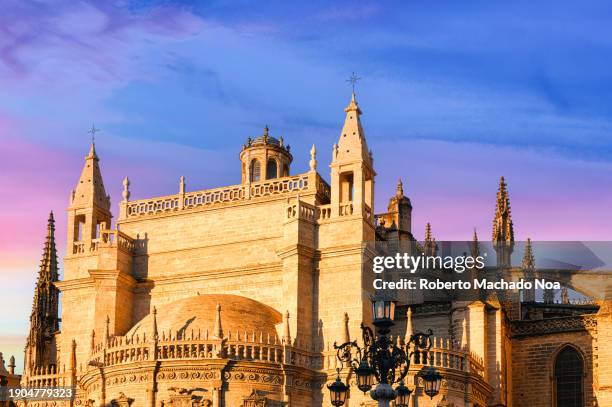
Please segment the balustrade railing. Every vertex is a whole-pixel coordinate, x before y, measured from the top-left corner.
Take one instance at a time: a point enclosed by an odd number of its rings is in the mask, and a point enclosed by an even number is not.
[[[313,367],[320,364],[312,353],[285,344],[278,341],[275,336],[247,332],[230,334],[223,339],[215,338],[207,333],[193,332],[189,335],[169,332],[161,334],[157,341],[148,340],[144,335],[141,339],[138,335],[131,338],[125,337],[111,337],[107,344],[98,344],[92,349],[90,358],[92,366],[112,366],[150,360],[168,360],[189,359],[194,360],[224,358],[271,363],[285,363],[284,355],[286,351],[290,353],[290,363],[305,367]]]
[[[101,230],[99,238],[92,239],[90,242],[80,241],[73,242],[73,254],[81,254],[97,252],[101,247],[115,247],[131,253],[134,251],[135,244],[135,240],[126,234],[118,230]]]
[[[63,368],[59,371],[54,365],[49,367],[36,367],[27,377],[25,381],[26,387],[64,387],[70,385],[71,377],[71,372]]]
[[[168,196],[129,202],[125,203],[126,207],[125,213],[127,218],[171,212],[200,207],[215,205],[257,198],[302,191],[313,191],[323,200],[329,200],[330,194],[330,187],[317,173],[312,184],[312,174],[306,173],[298,175],[280,178],[242,185],[237,185]]]
[[[460,348],[449,339],[437,337],[432,337],[432,348],[427,352],[414,352],[411,358],[411,371],[420,371],[425,365],[429,365],[439,368],[455,370],[467,373],[471,373],[484,378],[484,364],[482,359],[468,350]],[[330,345],[324,354],[324,368],[328,370],[334,370],[339,367],[339,363],[336,350]],[[393,342],[398,342],[397,338],[392,337]]]

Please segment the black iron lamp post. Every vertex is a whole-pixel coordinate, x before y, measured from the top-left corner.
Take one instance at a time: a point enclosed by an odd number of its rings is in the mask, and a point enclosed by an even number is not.
[[[408,373],[412,358],[418,363],[426,364],[428,360],[428,353],[432,344],[431,337],[433,333],[430,329],[426,333],[418,332],[412,335],[404,346],[395,345],[389,337],[390,328],[394,325],[395,301],[384,294],[379,294],[372,298],[373,324],[376,328],[376,337],[370,327],[361,324],[364,347],[358,346],[357,341],[347,342],[340,345],[334,344],[341,367],[337,369],[338,375],[335,381],[328,385],[333,406],[340,406],[344,405],[349,387],[341,381],[340,375],[343,365],[347,364],[353,371],[356,377],[357,387],[365,393],[371,390],[377,381],[376,388],[370,392],[371,397],[378,402],[379,407],[388,407],[391,401],[395,400],[395,407],[408,407],[410,396],[412,392],[404,383],[404,379]],[[425,393],[432,398],[438,394],[440,388],[442,377],[433,367],[429,367],[425,372],[420,375],[424,382]],[[393,389],[392,385],[398,383],[397,387]]]

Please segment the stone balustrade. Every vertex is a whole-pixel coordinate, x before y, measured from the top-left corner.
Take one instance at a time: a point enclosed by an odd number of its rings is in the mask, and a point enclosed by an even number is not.
[[[27,376],[27,383],[25,383],[26,387],[65,387],[70,386],[72,374],[63,367],[61,370],[52,365],[48,367],[38,367],[33,369],[32,374]]]
[[[329,201],[331,193],[329,185],[316,173],[307,173],[298,175],[251,183],[185,193],[122,203],[126,208],[122,212],[125,218],[134,218],[197,208],[224,204],[278,195],[303,192],[315,192],[321,201]]]
[[[332,205],[330,204],[315,206],[298,200],[289,203],[287,207],[287,219],[292,219],[296,218],[316,222],[324,221],[332,218],[336,213],[336,216],[340,217],[353,215],[354,211],[353,202],[342,203],[336,206],[336,210],[334,210]],[[364,216],[366,220],[371,221],[373,220],[371,208],[368,205],[364,204],[363,209]]]
[[[224,358],[267,363],[287,363],[310,368],[321,368],[321,356],[292,345],[288,345],[279,341],[274,337],[254,332],[241,332],[229,333],[222,340],[206,333],[197,332],[184,333],[170,332],[162,332],[156,341],[138,336],[130,337],[111,337],[106,344],[101,343],[94,346],[89,359],[90,368],[96,366],[103,366],[107,367],[151,360],[179,360],[183,359],[200,360]],[[284,359],[287,353],[288,359]]]
[[[126,234],[118,230],[101,230],[99,238],[92,239],[88,244],[84,241],[77,241],[73,243],[73,254],[80,254],[95,253],[101,248],[107,247],[120,249],[129,253],[133,253],[135,246],[135,240]]]
[[[471,373],[484,378],[484,363],[482,359],[468,350],[459,347],[448,338],[432,337],[432,348],[427,352],[414,352],[411,356],[411,371],[418,371],[427,365],[433,366],[437,368],[453,370],[463,372],[467,374]],[[341,366],[337,358],[336,350],[330,345],[325,353],[325,369],[332,371]],[[392,338],[393,342],[397,342],[398,338]],[[404,343],[400,339],[399,343]]]

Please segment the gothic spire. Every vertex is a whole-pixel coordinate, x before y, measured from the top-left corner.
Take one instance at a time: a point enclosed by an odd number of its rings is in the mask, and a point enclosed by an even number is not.
[[[504,177],[500,178],[499,188],[497,194],[495,216],[493,222],[492,242],[514,242],[514,235],[513,224],[511,216],[509,197]]]
[[[55,236],[55,223],[52,211],[48,217],[47,233],[33,298],[33,304],[30,319],[30,330],[27,341],[27,345],[31,350],[32,358],[28,361],[32,367],[40,367],[46,364],[54,362],[48,352],[48,343],[52,341],[54,333],[59,330],[58,304],[59,300],[59,291],[53,284],[59,280],[58,263]]]
[[[535,260],[532,247],[532,243],[530,238],[528,238],[526,242],[524,255],[522,260],[521,267],[523,270],[528,271],[534,271],[535,269]]]
[[[471,251],[471,256],[474,258],[480,256],[480,246],[477,234],[476,228],[474,228],[473,239],[472,238]]]
[[[425,253],[423,253],[427,256],[436,256],[437,254],[437,244],[435,239],[433,236],[431,229],[431,224],[427,221],[426,227],[424,243],[424,249]]]

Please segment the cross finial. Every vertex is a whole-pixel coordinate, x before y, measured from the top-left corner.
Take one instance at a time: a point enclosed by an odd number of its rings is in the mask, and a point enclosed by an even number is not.
[[[351,76],[345,81],[351,83],[353,93],[355,93],[355,87],[358,81],[362,79],[362,78],[357,76],[355,72],[352,72]]]
[[[96,129],[95,124],[92,124],[92,126],[90,130],[89,129],[88,134],[91,134],[91,138],[92,144],[95,144],[95,134],[101,130],[97,128]]]

